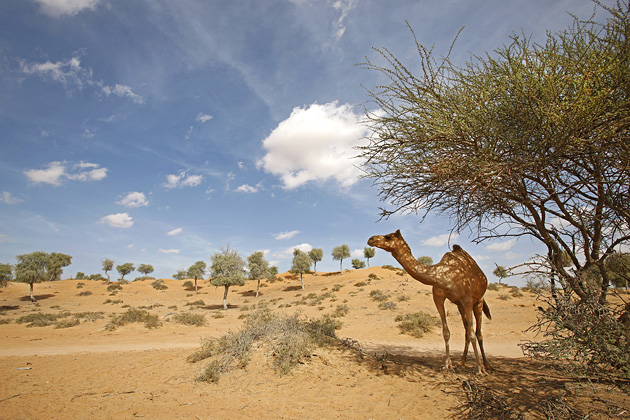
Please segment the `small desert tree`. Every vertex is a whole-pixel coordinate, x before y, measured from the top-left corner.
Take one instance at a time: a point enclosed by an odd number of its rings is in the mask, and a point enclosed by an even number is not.
[[[624,287],[627,291],[630,280],[630,254],[626,253],[621,253],[615,252],[608,258],[606,267],[609,272],[610,280],[613,285],[618,288]]]
[[[420,264],[425,265],[432,265],[433,263],[433,261],[431,257],[429,256],[422,256],[418,258],[417,259],[417,260]]]
[[[245,263],[236,250],[232,250],[228,244],[226,247],[222,247],[220,251],[211,256],[211,265],[210,269],[212,277],[211,284],[215,286],[224,286],[223,305],[224,309],[228,309],[227,302],[227,297],[230,286],[241,286],[245,284]]]
[[[107,275],[108,283],[110,282],[110,277],[108,273],[108,272],[113,270],[114,266],[114,261],[108,258],[102,261],[102,269],[105,273]]]
[[[174,275],[173,273],[173,278],[176,280],[183,280],[187,278],[189,278],[188,270],[183,269],[179,269]]]
[[[204,261],[198,261],[191,265],[185,274],[183,275],[194,279],[195,292],[198,292],[198,282],[197,284],[198,279],[202,279],[205,273],[207,266]]]
[[[12,266],[9,264],[0,263],[0,287],[6,287],[8,284],[13,278]]]
[[[294,249],[292,265],[290,272],[294,274],[300,274],[301,289],[304,290],[303,274],[309,272],[311,266],[313,262],[309,255],[298,249]]]
[[[508,270],[503,266],[498,265],[494,264],[496,265],[495,271],[494,269],[493,273],[499,280],[499,284],[501,284],[502,279],[506,278],[510,275],[509,274]]]
[[[340,262],[340,272],[343,273],[343,269],[342,263],[343,265],[343,259],[348,258],[351,256],[350,249],[348,245],[344,244],[343,245],[337,246],[333,248],[332,252],[332,256],[334,260],[339,260]]]
[[[72,257],[68,255],[54,252],[49,254],[41,251],[37,251],[29,254],[17,255],[17,263],[15,267],[15,281],[30,284],[30,298],[32,302],[36,302],[33,292],[33,287],[34,283],[38,283],[46,281],[54,281],[59,280],[63,271],[63,267],[70,265]]]
[[[366,258],[368,267],[369,267],[369,260],[375,256],[375,248],[371,247],[365,247],[364,250],[364,258]]]
[[[123,263],[125,264],[118,265],[117,264],[116,269],[121,276],[120,280],[124,280],[124,276],[134,271],[135,269],[134,265],[131,263]]]
[[[269,277],[269,263],[264,257],[264,253],[261,251],[256,251],[250,255],[247,259],[247,266],[249,273],[249,279],[257,281],[256,296],[257,298],[259,295],[259,291],[261,279]]]
[[[366,264],[365,262],[357,258],[353,259],[352,259],[351,263],[353,268],[356,269],[360,269],[365,268]]]
[[[152,273],[154,270],[153,266],[148,264],[140,264],[137,269],[137,271],[143,274],[145,279],[148,278],[148,274]]]
[[[323,259],[323,249],[319,248],[315,248],[308,252],[308,256],[310,257],[313,262],[314,268],[314,274],[317,275],[317,273],[316,264]]]

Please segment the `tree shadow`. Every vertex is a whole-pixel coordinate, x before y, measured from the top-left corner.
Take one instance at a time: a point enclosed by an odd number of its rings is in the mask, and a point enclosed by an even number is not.
[[[293,291],[302,291],[302,287],[299,285],[295,285],[297,286],[288,286],[281,290],[288,292]]]
[[[34,297],[36,301],[48,299],[57,295],[53,294],[44,294],[42,295],[34,295]],[[20,297],[20,301],[25,301],[30,302],[31,300],[30,296],[25,296],[21,298]]]
[[[255,297],[256,295],[256,291],[254,290],[245,290],[247,291],[236,292],[242,296],[247,297]],[[264,294],[261,292],[259,292],[259,296],[261,296]]]
[[[2,305],[4,306],[0,306],[0,313],[3,313],[7,311],[20,309],[18,308],[21,306],[17,305]],[[30,301],[30,298],[29,299]]]
[[[186,287],[185,290],[188,291],[192,292],[199,291],[204,288],[202,286],[198,286],[196,291],[194,286],[190,286],[192,287]]]
[[[224,310],[224,308],[222,304],[216,304],[212,305],[209,305],[203,306],[203,309],[212,310]],[[240,307],[241,306],[237,305],[228,304],[228,310],[231,309],[236,309]]]

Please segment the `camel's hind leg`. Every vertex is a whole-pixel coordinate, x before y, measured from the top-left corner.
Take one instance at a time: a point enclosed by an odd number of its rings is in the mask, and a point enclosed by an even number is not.
[[[466,366],[467,355],[469,347],[470,342],[468,338],[468,334],[467,325],[466,321],[463,307],[461,304],[457,304],[458,309],[461,317],[465,332],[465,346],[463,352],[461,364],[463,368],[464,367]]]
[[[463,316],[464,320],[466,332],[467,345],[468,343],[472,344],[475,356],[477,366],[478,374],[486,374],[484,365],[481,361],[479,356],[479,352],[477,346],[477,342],[475,333],[473,329],[473,311],[476,306],[469,302],[462,303],[463,309],[462,318]]]
[[[444,305],[445,297],[438,293],[437,294],[435,288],[433,291],[433,299],[441,319],[443,331],[443,336],[445,344],[445,369],[449,370],[453,368],[449,350],[450,331],[447,324],[445,309]]]
[[[482,327],[482,318],[483,314],[484,300],[482,299],[473,307],[476,323],[476,336],[479,346],[483,360],[484,367],[489,369],[489,364],[486,357],[483,344]]]

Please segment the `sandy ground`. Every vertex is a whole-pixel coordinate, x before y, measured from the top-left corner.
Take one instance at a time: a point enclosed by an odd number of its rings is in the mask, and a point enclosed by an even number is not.
[[[159,291],[151,287],[152,280],[131,282],[113,296],[103,282],[69,280],[35,285],[36,305],[28,300],[28,285],[15,283],[0,291],[0,336],[0,419],[11,419],[411,419],[461,418],[467,416],[466,398],[473,383],[482,388],[496,390],[497,397],[526,418],[544,418],[544,404],[559,396],[575,402],[577,409],[592,411],[591,418],[630,418],[630,399],[611,384],[583,384],[537,361],[524,358],[518,343],[537,337],[526,329],[536,321],[536,295],[526,292],[513,298],[508,287],[486,293],[493,320],[483,319],[484,344],[493,369],[488,376],[475,376],[474,359],[450,372],[442,370],[444,347],[439,326],[420,339],[401,334],[395,321],[396,315],[422,310],[437,316],[428,286],[388,269],[378,268],[304,276],[305,290],[301,291],[299,278],[285,274],[273,283],[263,282],[259,298],[254,297],[255,282],[229,289],[227,312],[221,308],[223,290],[201,281],[198,293],[182,287],[182,281],[164,280],[169,289]],[[198,348],[202,338],[217,337],[240,328],[244,314],[264,305],[275,311],[315,318],[334,311],[339,304],[350,308],[337,335],[355,342],[353,349],[341,344],[316,350],[312,357],[286,375],[275,374],[264,351],[255,352],[248,368],[223,374],[218,384],[194,382],[204,363],[187,363],[186,358]],[[20,317],[34,312],[59,313],[104,312],[104,318],[68,328],[30,327],[14,322]],[[124,312],[130,307],[145,307],[162,320],[162,327],[150,330],[139,324],[130,324],[111,331],[104,330],[111,314]],[[463,348],[463,329],[456,306],[448,304],[452,356],[457,363]],[[204,313],[208,322],[204,327],[187,326],[168,321],[174,313]],[[372,290],[381,290],[397,307],[383,310],[370,296]],[[367,281],[370,274],[378,275],[378,280]],[[315,296],[320,300],[313,305],[299,303],[310,303]],[[204,306],[189,305],[203,299]]]

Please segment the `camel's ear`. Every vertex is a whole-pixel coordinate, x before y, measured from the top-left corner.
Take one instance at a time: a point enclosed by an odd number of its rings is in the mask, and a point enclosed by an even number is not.
[[[400,229],[398,229],[395,233],[396,235],[400,237],[401,235]]]

